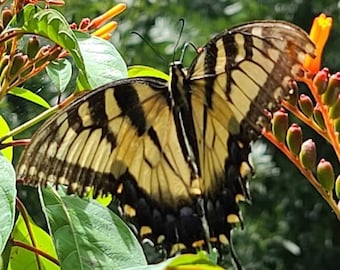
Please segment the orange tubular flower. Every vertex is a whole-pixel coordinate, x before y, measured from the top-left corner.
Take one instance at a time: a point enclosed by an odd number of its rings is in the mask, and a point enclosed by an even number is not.
[[[126,4],[120,3],[113,7],[109,10],[108,11],[92,20],[89,26],[87,27],[90,29],[97,28],[104,24],[107,21],[111,19],[121,13],[126,9]]]
[[[329,36],[330,30],[332,26],[333,21],[331,17],[328,17],[323,13],[314,19],[312,27],[310,32],[310,36],[311,40],[315,43],[316,47],[316,49],[315,53],[316,57],[313,59],[309,56],[308,55],[304,63],[303,67],[312,73],[310,74],[315,74],[316,72],[320,70],[320,68],[322,52],[324,48],[326,42]]]
[[[111,32],[115,30],[118,26],[118,23],[115,21],[111,21],[93,33],[94,36],[100,37],[107,40],[110,39],[111,35]]]

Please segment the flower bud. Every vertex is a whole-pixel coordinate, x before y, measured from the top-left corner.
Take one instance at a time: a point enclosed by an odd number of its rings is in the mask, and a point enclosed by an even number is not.
[[[284,142],[286,135],[286,134],[288,127],[288,115],[283,109],[279,109],[281,110],[274,112],[272,122],[272,131],[274,135],[280,142]]]
[[[330,107],[329,108],[329,116],[331,119],[335,119],[340,117],[340,94],[339,94],[336,102]]]
[[[335,183],[335,193],[338,199],[340,200],[340,175],[338,175],[336,180]]]
[[[37,54],[39,50],[40,46],[39,47],[39,42],[36,36],[31,36],[33,37],[30,37],[27,43],[26,52],[27,56],[28,54],[29,59],[33,59]]]
[[[65,2],[62,0],[48,0],[48,5],[58,6],[62,6],[65,5]]]
[[[12,18],[13,17],[13,13],[12,10],[11,10],[6,7],[2,10],[1,14],[1,18],[3,27],[5,28],[8,24]]]
[[[27,61],[27,55],[23,55],[22,53],[18,53],[14,55],[12,59],[12,65],[10,70],[9,75],[12,76],[16,75],[20,69],[24,66]]]
[[[320,109],[319,105],[315,106],[315,107],[313,111],[313,116],[315,121],[321,129],[325,129],[325,124],[323,116]]]
[[[331,192],[334,186],[334,180],[335,176],[334,175],[334,171],[331,163],[325,160],[326,159],[321,159],[321,160],[317,166],[317,178],[320,183],[327,192]]]
[[[304,142],[303,142],[301,146],[301,150],[299,155],[299,159],[304,169],[312,169],[313,165],[314,166],[316,159],[316,146],[314,142],[310,139],[309,139]]]
[[[9,55],[6,55],[2,57],[0,63],[0,75],[1,75],[5,67],[8,66],[9,62],[9,57],[10,59]]]
[[[78,27],[76,23],[74,22],[69,25],[70,27],[70,29],[74,30],[78,29]]]
[[[289,128],[287,132],[286,141],[287,141],[287,145],[290,151],[296,156],[299,154],[301,148],[302,140],[302,131],[300,127],[295,123],[289,127]]]
[[[45,45],[40,48],[34,59],[34,60],[38,60],[35,63],[35,68],[38,68],[48,61],[48,59],[47,58],[50,52],[51,46],[49,45]]]
[[[312,101],[310,97],[303,94],[301,94],[298,102],[301,110],[307,117],[311,117],[313,113],[314,106]]]
[[[326,90],[328,83],[329,73],[329,69],[327,68],[323,68],[322,70],[318,71],[316,75],[314,76],[313,83],[316,87],[319,95],[322,95]]]
[[[288,95],[286,99],[287,102],[294,106],[296,106],[296,105],[298,101],[298,86],[295,80],[290,80],[288,83],[289,90]]]
[[[56,46],[51,52],[48,58],[49,61],[52,61],[56,59],[62,51],[62,48],[60,46]]]
[[[90,23],[90,19],[88,18],[83,18],[80,23],[79,26],[79,28],[77,29],[82,30],[86,30]]]
[[[338,118],[333,121],[334,131],[340,133],[340,118]]]
[[[328,86],[324,94],[323,96],[322,94],[322,100],[323,104],[330,106],[332,106],[337,100],[337,98],[340,92],[340,72],[336,72],[338,73],[331,75],[329,79]]]

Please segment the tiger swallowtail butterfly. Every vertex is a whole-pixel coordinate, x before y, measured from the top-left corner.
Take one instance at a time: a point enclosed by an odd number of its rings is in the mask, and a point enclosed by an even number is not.
[[[280,99],[288,95],[290,81],[301,75],[303,62],[307,54],[312,56],[315,48],[306,33],[298,27],[284,21],[256,21],[238,26],[217,35],[202,48],[188,69],[184,69],[181,63],[176,62],[170,65],[170,82],[154,77],[137,77],[112,82],[87,93],[72,102],[47,121],[33,136],[31,141],[22,154],[17,169],[17,177],[30,185],[46,185],[47,181],[59,185],[67,185],[69,192],[82,195],[92,186],[95,195],[111,193],[118,199],[123,215],[134,224],[141,238],[148,238],[160,245],[171,255],[178,249],[192,250],[197,246],[211,244],[219,248],[228,242],[233,224],[241,220],[237,202],[248,198],[246,178],[252,169],[248,162],[249,145],[269,122],[265,110],[273,111],[278,108]]]

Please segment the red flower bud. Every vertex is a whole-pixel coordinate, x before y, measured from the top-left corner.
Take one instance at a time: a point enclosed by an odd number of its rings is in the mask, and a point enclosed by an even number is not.
[[[314,109],[313,114],[315,122],[316,122],[321,129],[325,129],[325,124],[323,116],[320,109],[319,105],[317,105]]]
[[[338,118],[334,120],[333,124],[335,132],[336,132],[340,133],[340,118]]]
[[[18,72],[25,64],[27,61],[27,55],[23,55],[22,53],[18,53],[14,55],[11,61],[12,61],[12,65],[9,74],[11,76],[15,76]]]
[[[2,10],[1,14],[1,18],[3,27],[6,27],[12,18],[13,16],[13,12],[9,9],[6,7]]]
[[[288,83],[289,89],[288,96],[286,98],[287,102],[294,106],[296,106],[296,105],[298,101],[298,86],[295,80],[290,80]]]
[[[288,115],[283,109],[279,109],[281,110],[274,112],[272,122],[272,131],[274,135],[280,142],[284,142],[286,135],[286,134],[288,127]]]
[[[307,117],[311,117],[313,113],[314,106],[312,101],[310,97],[303,94],[301,94],[300,97],[299,102],[298,100],[299,106],[301,110]]]
[[[79,30],[83,30],[87,28],[88,27],[90,23],[90,19],[88,18],[83,18],[80,23],[79,26],[78,30],[79,28]]]
[[[314,142],[310,139],[309,139],[304,142],[303,142],[301,146],[301,150],[299,156],[300,161],[304,169],[312,169],[313,165],[314,166],[316,159],[316,146]]]
[[[286,141],[287,141],[287,145],[290,151],[296,156],[299,154],[301,148],[302,140],[302,131],[300,127],[295,123],[289,127],[289,128],[287,132]]]
[[[336,180],[335,183],[335,192],[338,199],[340,199],[340,175],[338,175]]]
[[[323,96],[322,94],[322,102],[326,105],[331,106],[335,103],[340,92],[340,72],[336,72],[338,73],[331,75],[331,77],[329,79],[328,86],[324,94]]]
[[[39,47],[39,42],[36,36],[31,36],[33,37],[29,38],[28,43],[27,41],[26,53],[30,59],[33,59],[35,57],[39,50],[40,46]]]
[[[320,183],[327,192],[331,192],[334,186],[334,180],[335,176],[334,175],[334,171],[331,163],[323,159],[321,159],[321,160],[317,166],[317,178]]]
[[[325,92],[328,84],[329,73],[329,69],[327,68],[323,68],[322,70],[317,72],[313,80],[313,82],[316,87],[318,91],[318,94],[321,95]]]
[[[340,94],[339,94],[337,99],[335,103],[329,108],[329,116],[331,119],[335,119],[340,117]]]

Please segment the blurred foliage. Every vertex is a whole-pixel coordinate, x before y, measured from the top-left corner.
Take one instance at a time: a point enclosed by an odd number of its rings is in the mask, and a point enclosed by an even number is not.
[[[328,206],[291,163],[274,148],[270,147],[261,150],[255,157],[258,177],[251,180],[250,185],[253,203],[242,205],[245,230],[236,229],[234,235],[235,247],[244,267],[249,270],[282,269],[338,269],[340,259],[340,225]],[[323,12],[334,18],[334,27],[324,55],[324,65],[329,67],[332,72],[340,71],[340,59],[337,52],[340,41],[340,2],[328,0],[311,1],[307,0],[259,0],[218,0],[212,1],[144,0],[126,1],[129,9],[117,18],[119,26],[111,39],[129,65],[147,65],[167,71],[169,62],[180,59],[182,43],[189,41],[199,46],[203,45],[215,34],[234,25],[256,19],[281,19],[295,23],[308,31],[314,17]],[[93,18],[102,13],[117,2],[106,0],[89,0],[85,1],[67,0],[63,12],[70,22],[79,22],[84,17]],[[35,80],[29,88],[39,91],[46,88],[44,82]],[[190,48],[185,55],[185,64],[189,66],[194,53]],[[182,17],[185,22],[182,34],[179,21]],[[144,37],[145,41],[130,32],[135,31]],[[325,148],[319,157],[332,149]],[[180,45],[174,47],[180,36]],[[151,44],[155,51],[150,46],[145,40]],[[334,168],[338,173],[340,168]]]

